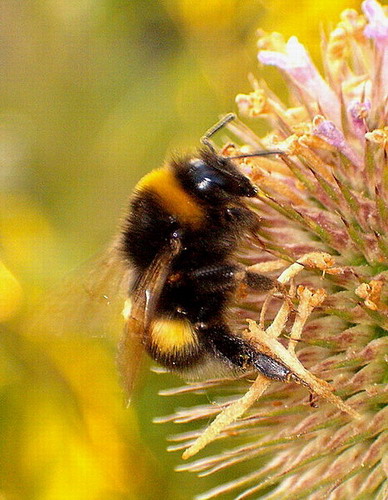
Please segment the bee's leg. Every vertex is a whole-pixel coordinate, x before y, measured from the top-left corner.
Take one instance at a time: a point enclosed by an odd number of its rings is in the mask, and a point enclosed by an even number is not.
[[[191,272],[187,276],[189,280],[195,283],[195,287],[197,291],[211,293],[232,290],[245,278],[245,272],[243,267],[233,264],[224,263],[220,264],[202,267]]]
[[[259,291],[269,291],[276,288],[280,289],[279,288],[280,283],[273,279],[263,274],[260,274],[246,270],[245,271],[245,275],[243,281],[248,287],[254,290]]]
[[[224,263],[222,264],[202,267],[193,271],[188,274],[189,279],[196,281],[196,287],[210,291],[220,291],[230,289],[237,285],[242,284],[257,291],[268,291],[282,286],[279,282],[263,274],[249,271],[243,266],[235,264]]]
[[[238,336],[234,335],[226,324],[206,325],[198,325],[206,343],[210,346],[217,356],[221,356],[227,361],[238,368],[245,369],[249,369],[254,368],[267,378],[280,381],[290,381],[291,371],[283,364],[271,357],[257,350],[247,341]]]

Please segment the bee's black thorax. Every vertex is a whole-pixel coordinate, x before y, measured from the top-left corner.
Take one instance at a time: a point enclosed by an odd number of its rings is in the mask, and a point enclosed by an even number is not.
[[[150,264],[155,256],[167,246],[172,234],[177,230],[181,231],[182,253],[176,260],[176,267],[194,268],[220,261],[233,254],[247,229],[253,229],[258,223],[258,217],[245,206],[244,198],[255,195],[256,190],[249,180],[234,167],[230,160],[222,159],[207,151],[202,151],[199,158],[176,160],[170,165],[158,171],[157,177],[152,173],[144,178],[132,199],[129,214],[125,222],[123,237],[123,248],[125,255],[141,270],[145,270]],[[166,184],[162,190],[161,182]]]

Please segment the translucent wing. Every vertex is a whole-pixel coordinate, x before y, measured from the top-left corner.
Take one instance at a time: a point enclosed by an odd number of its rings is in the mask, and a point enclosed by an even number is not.
[[[107,251],[97,258],[91,260],[71,274],[53,290],[48,294],[29,320],[28,331],[39,334],[72,335],[86,335],[95,337],[110,336],[117,339],[122,330],[124,320],[122,313],[125,301],[128,295],[132,278],[132,274],[130,266],[121,256],[116,244],[113,244]]]
[[[139,371],[141,355],[140,354],[143,350],[142,340],[146,334],[151,322],[154,317],[160,296],[167,279],[171,271],[171,265],[173,260],[180,251],[181,245],[179,240],[173,240],[166,249],[156,256],[148,270],[143,274],[135,288],[130,299],[131,303],[127,313],[127,320],[122,337],[119,344],[119,349],[118,362],[125,390],[129,398],[132,392],[138,371]]]

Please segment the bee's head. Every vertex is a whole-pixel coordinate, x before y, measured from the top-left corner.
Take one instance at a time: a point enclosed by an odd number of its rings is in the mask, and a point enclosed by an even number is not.
[[[176,174],[182,186],[189,192],[202,201],[211,204],[218,204],[242,197],[253,197],[257,195],[257,190],[250,180],[240,172],[230,159],[222,156],[207,148],[203,148],[199,153],[198,157],[190,158],[183,161],[175,162],[175,168]]]

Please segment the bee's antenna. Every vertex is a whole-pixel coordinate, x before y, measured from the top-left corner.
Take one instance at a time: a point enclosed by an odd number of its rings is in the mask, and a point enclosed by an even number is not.
[[[236,115],[233,113],[229,113],[223,117],[214,125],[201,137],[200,142],[205,146],[211,150],[212,152],[216,153],[214,146],[210,140],[210,138],[228,123],[236,118]],[[283,151],[274,150],[270,151],[261,151],[233,156],[227,157],[229,159],[240,159],[244,158],[251,157],[265,156],[275,154],[284,154]]]
[[[226,158],[231,159],[240,159],[250,157],[254,157],[265,156],[275,154],[279,154],[281,155],[286,153],[283,151],[275,150],[271,150],[267,151],[263,150],[264,151],[259,151],[257,152],[244,154],[233,156],[229,156]]]
[[[215,153],[215,149],[213,145],[209,139],[217,132],[222,128],[228,123],[236,118],[236,115],[233,113],[229,113],[222,118],[205,133],[200,140],[200,141],[204,146],[208,147],[211,151]]]

